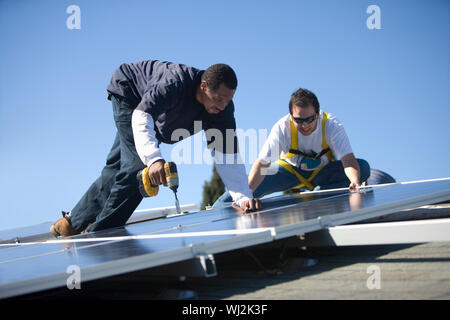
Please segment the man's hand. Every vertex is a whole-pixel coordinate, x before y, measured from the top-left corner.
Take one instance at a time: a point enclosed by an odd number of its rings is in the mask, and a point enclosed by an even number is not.
[[[148,170],[148,174],[150,179],[150,181],[153,186],[157,186],[162,184],[166,186],[167,186],[167,183],[165,175],[164,166],[165,161],[162,159],[156,161],[150,166]]]
[[[262,209],[262,205],[260,200],[256,198],[252,198],[243,202],[240,207],[244,212],[245,213],[261,210]]]
[[[354,192],[352,191],[357,191],[359,189],[360,185],[360,184],[355,182],[351,182],[349,186],[349,191]]]

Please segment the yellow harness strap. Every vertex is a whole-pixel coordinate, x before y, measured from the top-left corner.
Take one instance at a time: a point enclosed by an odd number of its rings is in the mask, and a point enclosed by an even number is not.
[[[290,117],[290,125],[291,143],[291,149],[298,150],[298,132],[293,122],[292,117]],[[293,153],[289,152],[286,156],[283,157],[283,159],[291,158],[292,157],[297,156]]]
[[[301,183],[293,189],[300,188],[304,186],[311,190],[315,189],[311,183],[310,183],[314,178],[321,170],[322,168],[313,171],[310,177],[307,179],[302,176],[287,162],[282,160],[278,160],[278,164],[297,177]],[[291,145],[291,149],[298,150],[298,132],[295,126],[291,116],[290,121]],[[328,113],[323,112],[323,117],[321,122],[322,132],[322,151],[328,148],[327,142],[325,138],[325,125],[328,118]],[[335,159],[330,149],[326,154],[330,162],[335,161]],[[281,159],[287,159],[297,155],[290,152]]]
[[[278,160],[278,164],[282,166],[284,168],[289,172],[295,175],[301,182],[301,184],[293,188],[295,189],[299,188],[303,186],[306,186],[309,190],[313,190],[314,188],[312,184],[305,178],[298,173],[290,164],[285,161],[281,160]]]
[[[325,126],[326,122],[328,119],[328,113],[323,112],[323,117],[321,125],[322,127],[322,150],[329,148],[329,147],[325,138]],[[336,161],[333,154],[330,149],[326,154],[330,162]],[[298,141],[298,138],[297,139]]]

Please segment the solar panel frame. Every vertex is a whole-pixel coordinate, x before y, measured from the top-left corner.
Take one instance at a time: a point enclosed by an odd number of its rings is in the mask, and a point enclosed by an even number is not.
[[[65,286],[68,275],[65,268],[69,265],[80,265],[83,281],[87,281],[191,259],[200,254],[214,254],[265,243],[338,225],[351,223],[413,207],[444,201],[450,199],[450,178],[434,181],[420,182],[416,184],[391,184],[372,188],[360,193],[350,193],[341,191],[309,193],[292,196],[283,196],[264,200],[266,210],[246,215],[239,215],[234,208],[229,207],[142,223],[64,239],[55,243],[42,243],[8,247],[0,249],[0,298],[8,297],[58,287]],[[48,268],[47,273],[42,271],[27,277],[22,273],[12,277],[10,272],[17,271],[28,264]],[[369,207],[351,208],[351,198],[359,197],[368,201]],[[242,230],[252,229],[252,233],[220,235],[214,233],[220,230],[234,230]],[[99,257],[97,263],[89,260],[89,251],[103,253],[104,257]],[[125,240],[115,241],[107,241],[102,238],[109,235],[125,236]],[[133,239],[146,234],[165,238],[158,239]],[[150,251],[151,245],[163,247],[167,250]],[[372,200],[377,197],[382,201],[377,204]],[[339,210],[329,210],[333,203]],[[166,238],[178,233],[180,238]],[[424,194],[416,196],[414,188]],[[146,248],[139,252],[139,244]],[[81,240],[89,242],[76,243]],[[200,234],[207,231],[208,235]],[[3,277],[9,274],[9,279]],[[197,236],[190,235],[197,232]]]
[[[269,242],[273,239],[269,230],[255,234],[250,234],[226,237],[222,236],[218,236],[216,240],[205,243],[200,239],[196,238],[192,239],[187,238],[169,239],[164,239],[164,244],[168,245],[171,241],[176,242],[186,241],[186,245],[176,248],[164,251],[151,252],[134,256],[129,256],[100,263],[84,266],[81,270],[82,282],[140,270],[195,258],[198,254],[204,254],[207,252],[221,252],[241,248],[243,241],[250,246]],[[54,273],[41,274],[39,277],[24,279],[13,279],[8,283],[0,285],[0,298],[9,297],[59,287],[64,287],[69,276],[66,271],[68,266],[75,265],[83,265],[77,256],[78,250],[86,250],[101,246],[101,244],[90,244],[76,249],[72,248],[72,255],[62,251],[34,257],[33,260],[34,264],[42,265],[46,263],[46,268],[53,267]],[[15,268],[21,269],[24,265],[29,267],[29,260],[16,260]],[[135,242],[135,240],[120,241],[122,247],[126,247],[128,242]],[[53,255],[53,261],[48,258]]]

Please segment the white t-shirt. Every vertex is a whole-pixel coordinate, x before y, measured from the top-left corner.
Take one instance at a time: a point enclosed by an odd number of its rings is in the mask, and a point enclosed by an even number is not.
[[[276,161],[288,154],[291,146],[290,113],[279,120],[273,127],[264,145],[259,154],[259,158],[267,163]],[[333,154],[336,159],[340,159],[350,153],[352,153],[352,149],[348,137],[342,124],[332,115],[328,113],[328,118],[325,124],[325,139]],[[322,125],[323,113],[321,110],[316,129],[310,135],[305,136],[297,130],[298,138],[298,149],[302,152],[311,155],[319,154],[322,150]],[[329,163],[329,158],[325,155],[316,160],[304,157],[300,155],[295,156],[285,160],[291,164],[303,170],[312,171],[320,168]]]

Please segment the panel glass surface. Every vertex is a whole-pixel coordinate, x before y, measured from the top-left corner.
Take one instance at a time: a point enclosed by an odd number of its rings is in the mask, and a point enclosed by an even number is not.
[[[369,208],[380,208],[380,215],[384,214],[382,210],[400,203],[404,206],[411,202],[413,207],[416,199],[428,198],[431,204],[435,195],[443,195],[450,199],[450,180],[442,180],[428,182],[405,184],[397,184],[374,188],[360,193],[351,193],[347,191],[335,192],[304,193],[296,196],[282,196],[264,199],[262,211],[244,215],[237,209],[232,206],[135,224],[113,229],[72,237],[71,239],[87,239],[107,237],[121,237],[145,235],[180,234],[179,238],[131,239],[116,241],[93,241],[77,243],[43,243],[4,247],[0,247],[0,294],[3,286],[8,286],[28,280],[38,279],[47,276],[64,273],[69,265],[79,266],[81,270],[95,267],[99,270],[105,269],[110,275],[116,261],[142,257],[142,268],[158,265],[158,260],[162,263],[181,261],[188,257],[192,246],[206,244],[210,246],[220,242],[223,249],[228,240],[235,247],[240,237],[247,240],[258,236],[257,234],[245,235],[216,235],[214,231],[231,230],[241,230],[261,228],[273,228],[273,230],[291,225],[301,225],[329,215],[347,215],[351,212],[357,213]],[[200,236],[188,236],[187,232],[209,232],[209,234]],[[242,241],[242,247],[248,246],[249,241]],[[127,266],[121,266],[120,272],[126,271]],[[100,270],[98,277],[103,276]],[[360,220],[365,219],[362,214]],[[129,270],[134,270],[131,265]]]

